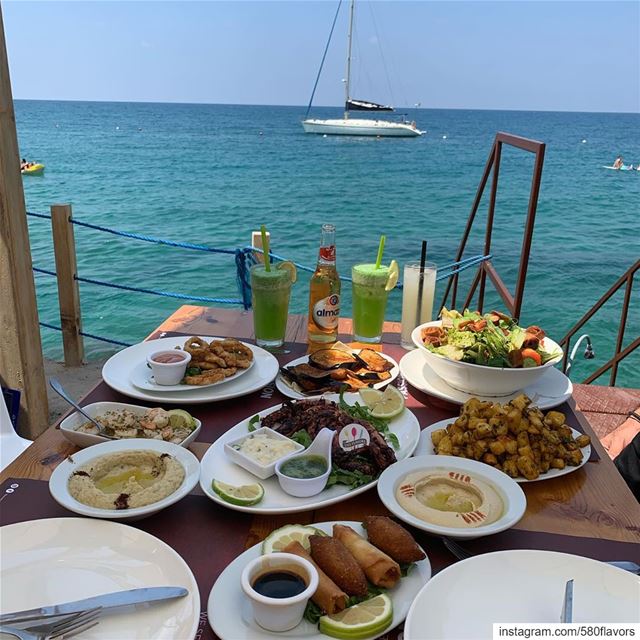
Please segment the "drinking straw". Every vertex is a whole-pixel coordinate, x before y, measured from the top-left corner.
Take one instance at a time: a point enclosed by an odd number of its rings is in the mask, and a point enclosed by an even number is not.
[[[380,268],[384,249],[385,242],[386,238],[384,234],[380,238],[379,248],[376,261],[375,268],[376,269]]]
[[[427,246],[427,241],[423,239],[422,243],[420,265],[418,292],[416,315],[416,326],[421,325],[421,315],[424,281],[424,273],[426,260]]]
[[[261,227],[262,244],[265,269],[268,273],[271,271],[269,251],[269,241],[266,234],[266,229],[264,223]]]

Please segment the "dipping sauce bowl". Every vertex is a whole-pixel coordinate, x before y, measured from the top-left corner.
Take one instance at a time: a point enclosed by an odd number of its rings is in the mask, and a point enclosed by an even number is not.
[[[176,349],[154,352],[147,357],[147,362],[152,370],[156,384],[161,385],[176,385],[180,383],[184,377],[187,366],[191,359],[191,355],[188,352]]]
[[[284,553],[272,553],[256,558],[248,563],[242,573],[241,580],[242,589],[252,603],[254,618],[257,624],[268,631],[279,632],[290,630],[299,624],[303,617],[307,602],[315,592],[318,586],[319,577],[316,569],[308,560],[292,554]],[[272,597],[275,593],[280,597]],[[271,593],[271,596],[263,593]]]

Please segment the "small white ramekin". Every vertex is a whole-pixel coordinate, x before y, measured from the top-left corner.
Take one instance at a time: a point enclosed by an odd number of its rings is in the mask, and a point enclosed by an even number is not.
[[[151,368],[156,384],[161,385],[178,385],[184,377],[187,366],[191,359],[191,354],[185,351],[174,349],[166,349],[160,351],[154,352],[147,357],[147,363]],[[165,363],[155,362],[153,358],[166,353],[171,354],[180,353],[183,357],[182,362]]]
[[[244,592],[252,602],[254,618],[257,624],[268,631],[277,632],[282,632],[292,629],[301,622],[307,602],[314,594],[318,586],[319,577],[316,568],[307,560],[293,554],[285,553],[272,553],[253,559],[244,569],[241,576],[241,585]],[[253,589],[252,584],[255,578],[268,572],[286,570],[297,573],[307,584],[306,589],[298,595],[287,598],[272,598],[261,595]]]

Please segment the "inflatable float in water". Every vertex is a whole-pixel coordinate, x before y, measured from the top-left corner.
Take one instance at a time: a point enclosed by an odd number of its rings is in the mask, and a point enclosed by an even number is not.
[[[21,170],[22,175],[42,175],[45,169],[45,165],[41,164],[34,164],[26,168]]]

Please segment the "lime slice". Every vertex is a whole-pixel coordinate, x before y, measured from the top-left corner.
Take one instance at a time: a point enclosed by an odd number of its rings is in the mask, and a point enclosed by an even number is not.
[[[291,261],[285,261],[278,264],[277,267],[278,270],[285,270],[289,272],[292,285],[297,281],[297,270],[295,266]]]
[[[212,489],[217,494],[225,501],[231,504],[242,506],[248,506],[256,504],[261,501],[264,495],[264,488],[258,483],[248,485],[236,486],[225,483],[214,479],[212,482]]]
[[[393,618],[393,608],[391,600],[386,594],[382,594],[361,603],[348,608],[336,614],[322,616],[319,620],[319,628],[320,632],[333,637],[349,640],[355,640],[369,637],[380,633],[390,626]]]
[[[179,409],[176,409],[168,411],[169,417],[169,421],[170,425],[174,428],[189,428],[192,430],[196,427],[196,422],[194,418],[187,411]]]
[[[387,386],[379,400],[373,406],[369,406],[372,416],[381,418],[390,419],[399,415],[403,412],[405,405],[405,401],[403,395],[395,386]]]
[[[377,389],[364,387],[364,388],[359,389],[359,396],[366,406],[370,408],[379,402],[380,402],[383,396],[383,392]]]
[[[389,274],[387,282],[385,288],[386,291],[391,291],[397,284],[399,277],[399,269],[398,264],[396,260],[392,260],[389,267]]]
[[[262,554],[268,554],[274,552],[282,552],[287,545],[294,541],[298,541],[308,552],[310,548],[309,537],[312,535],[317,535],[326,536],[327,534],[320,530],[312,526],[299,525],[298,524],[284,526],[274,531],[266,537],[262,544]]]

